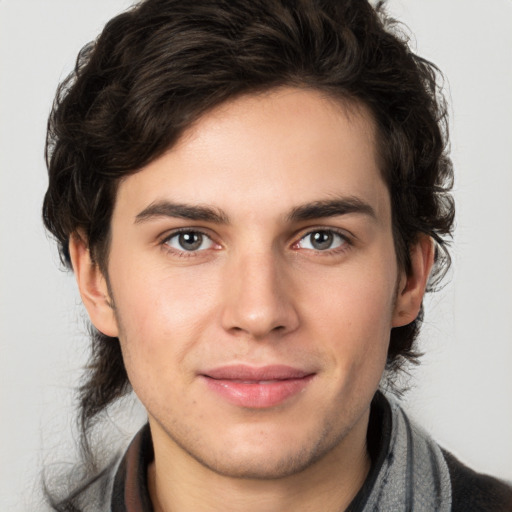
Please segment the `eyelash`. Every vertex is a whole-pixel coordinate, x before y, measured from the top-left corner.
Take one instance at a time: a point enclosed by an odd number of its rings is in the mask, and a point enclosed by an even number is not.
[[[300,236],[299,240],[292,245],[292,247],[297,248],[302,241],[315,234],[320,233],[333,235],[340,238],[342,242],[339,247],[332,248],[328,248],[324,250],[312,248],[306,250],[314,252],[318,254],[327,255],[334,255],[345,252],[353,245],[353,239],[345,232],[331,227],[327,228],[319,227],[313,229],[309,229]]]
[[[292,249],[300,249],[299,244],[308,237],[318,233],[322,233],[334,235],[342,240],[341,246],[332,249],[328,248],[324,250],[312,248],[306,250],[325,255],[333,255],[347,251],[353,244],[352,238],[348,236],[346,232],[335,229],[331,227],[325,228],[319,228],[309,229],[301,234],[299,239],[291,245]],[[160,245],[167,251],[178,257],[195,257],[200,253],[209,249],[195,250],[182,250],[174,248],[169,245],[169,241],[182,234],[191,234],[200,235],[208,239],[211,243],[219,246],[208,233],[200,229],[182,228],[173,231],[161,240]]]
[[[171,253],[175,256],[186,258],[190,257],[194,257],[198,255],[198,253],[203,252],[206,248],[200,251],[194,250],[190,250],[188,251],[184,249],[182,250],[174,248],[169,245],[170,240],[182,234],[191,234],[200,235],[205,238],[209,240],[213,244],[219,245],[212,238],[209,234],[200,229],[185,228],[181,228],[173,231],[165,236],[161,241],[160,244],[167,252]]]

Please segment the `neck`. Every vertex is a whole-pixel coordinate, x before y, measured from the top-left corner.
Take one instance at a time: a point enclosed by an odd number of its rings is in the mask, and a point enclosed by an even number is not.
[[[300,512],[321,510],[325,512],[344,510],[348,506],[363,484],[371,465],[366,445],[366,435],[369,413],[367,412],[361,422],[359,428],[355,428],[328,453],[302,471],[285,477],[267,480],[259,479],[237,478],[219,474],[204,466],[187,454],[180,453],[181,448],[159,451],[155,445],[155,459],[148,469],[148,482],[151,499],[156,512],[237,512],[241,510],[245,512],[261,511],[274,512],[289,510]]]

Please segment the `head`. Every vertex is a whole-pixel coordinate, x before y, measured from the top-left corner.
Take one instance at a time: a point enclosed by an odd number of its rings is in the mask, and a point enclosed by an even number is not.
[[[109,287],[113,215],[120,190],[129,178],[141,174],[179,145],[205,119],[247,98],[268,98],[282,90],[308,92],[342,110],[348,118],[362,116],[370,122],[375,161],[389,197],[392,236],[397,274],[409,275],[412,271],[411,254],[421,238],[429,237],[435,244],[434,265],[430,282],[432,287],[447,269],[446,237],[452,230],[454,211],[449,193],[453,173],[446,152],[446,109],[438,90],[435,67],[412,53],[392,22],[365,1],[301,0],[296,2],[268,0],[240,0],[229,2],[166,0],[148,0],[111,20],[97,40],[82,49],[75,70],[60,87],[48,125],[47,158],[50,180],[43,208],[44,223],[57,239],[63,262],[70,266],[69,242],[80,238]],[[85,423],[130,388],[118,336],[92,329],[93,351],[89,377],[82,390],[83,419]],[[411,321],[391,329],[385,364],[391,373],[416,357],[414,345],[422,317],[421,310]]]

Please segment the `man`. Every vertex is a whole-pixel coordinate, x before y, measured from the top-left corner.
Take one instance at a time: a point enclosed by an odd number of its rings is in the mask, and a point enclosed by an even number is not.
[[[365,2],[244,0],[230,2],[149,0],[112,20],[95,43],[82,50],[75,73],[61,86],[49,124],[47,152],[50,181],[44,205],[45,224],[58,240],[63,260],[73,268],[84,303],[95,329],[89,379],[81,390],[84,439],[100,413],[132,387],[148,412],[148,423],[124,454],[54,507],[58,510],[168,511],[249,510],[511,510],[512,490],[500,481],[472,473],[412,424],[397,404],[378,391],[385,372],[392,377],[405,362],[417,359],[413,342],[418,333],[425,290],[443,274],[449,261],[445,246],[452,229],[451,164],[446,152],[445,107],[437,89],[435,67],[410,52],[385,17]]]

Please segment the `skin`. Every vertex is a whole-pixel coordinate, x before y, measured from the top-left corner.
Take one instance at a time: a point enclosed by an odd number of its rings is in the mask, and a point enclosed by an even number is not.
[[[423,236],[411,250],[412,270],[408,276],[398,269],[392,234],[390,197],[377,163],[374,120],[362,106],[345,104],[314,91],[289,88],[234,99],[206,114],[168,152],[120,183],[113,215],[107,280],[91,261],[84,237],[72,236],[70,251],[82,297],[94,325],[106,334],[120,338],[125,364],[132,386],[147,410],[156,456],[148,474],[152,499],[157,511],[263,510],[340,510],[348,505],[361,486],[370,468],[366,439],[370,403],[384,371],[391,327],[406,325],[417,316],[434,256],[431,241]],[[242,363],[252,368],[279,364],[301,369],[312,376],[302,390],[272,406],[250,407],[232,403],[209,387],[204,376],[211,368]],[[202,218],[184,219],[168,204],[209,209]],[[182,244],[195,233],[201,243],[193,250]],[[311,205],[328,204],[332,208],[312,210]],[[327,243],[315,246],[315,235]],[[181,228],[187,231],[185,238],[175,233]]]

